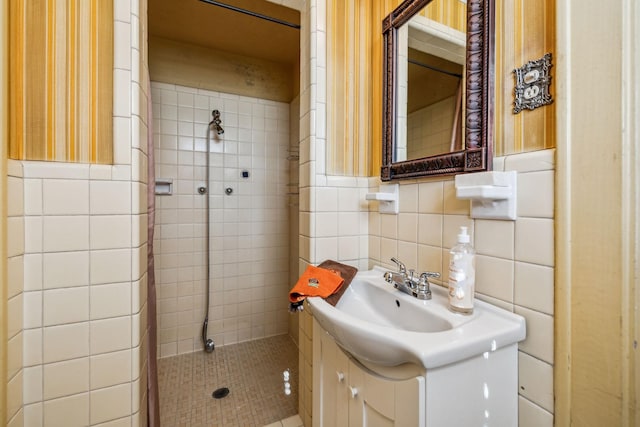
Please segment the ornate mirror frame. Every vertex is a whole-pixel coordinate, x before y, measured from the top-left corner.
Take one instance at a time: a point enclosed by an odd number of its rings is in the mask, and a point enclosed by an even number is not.
[[[383,68],[383,131],[381,181],[438,175],[442,175],[491,170],[493,153],[493,110],[494,88],[494,0],[467,0],[467,27],[465,109],[465,149],[423,158],[393,163],[394,147],[397,122],[396,110],[397,100],[396,82],[397,74],[397,64],[398,28],[405,24],[432,0],[406,0],[383,20],[384,63]]]

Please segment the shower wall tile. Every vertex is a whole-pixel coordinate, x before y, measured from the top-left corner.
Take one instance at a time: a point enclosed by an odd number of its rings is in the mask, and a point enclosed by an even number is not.
[[[209,334],[217,346],[287,332],[288,318],[269,314],[281,310],[286,313],[289,270],[288,256],[289,172],[288,150],[289,144],[289,105],[281,103],[155,82],[151,82],[154,114],[154,142],[156,149],[156,176],[173,179],[173,195],[156,197],[156,228],[154,238],[156,274],[158,286],[158,354],[163,357],[201,349],[201,330],[205,308],[206,270],[206,225],[205,196],[198,194],[197,188],[206,184],[206,144],[207,124],[211,119],[211,109],[220,110],[224,135],[212,132],[209,151],[210,166],[208,195],[210,206],[210,274],[211,280]],[[249,316],[252,306],[240,299],[240,290],[244,299],[264,295],[266,287],[274,287],[275,296],[271,299],[264,298],[254,317]],[[325,232],[335,237],[336,217]],[[224,192],[228,187],[233,191],[228,195]],[[243,171],[248,172],[248,177],[241,176]]]

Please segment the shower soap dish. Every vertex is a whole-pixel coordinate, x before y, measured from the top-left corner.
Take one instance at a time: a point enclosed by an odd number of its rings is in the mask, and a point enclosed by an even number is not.
[[[170,178],[156,178],[155,183],[155,195],[172,195],[173,180]]]

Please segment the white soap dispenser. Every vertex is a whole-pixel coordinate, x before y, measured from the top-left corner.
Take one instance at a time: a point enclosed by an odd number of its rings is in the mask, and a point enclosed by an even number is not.
[[[467,227],[460,227],[457,243],[450,251],[449,276],[449,308],[453,311],[465,314],[469,314],[473,313],[475,284],[475,251],[470,243],[470,237],[467,231]]]

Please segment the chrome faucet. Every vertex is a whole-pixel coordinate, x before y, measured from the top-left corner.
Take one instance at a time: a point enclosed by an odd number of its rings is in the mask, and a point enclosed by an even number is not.
[[[398,265],[398,272],[394,272],[388,271],[384,273],[384,277],[387,282],[392,284],[397,289],[419,299],[426,300],[431,299],[432,294],[431,294],[429,278],[432,277],[440,277],[440,274],[436,272],[424,272],[417,276],[415,274],[414,270],[411,269],[407,270],[405,264],[395,258],[391,258],[390,260]]]

